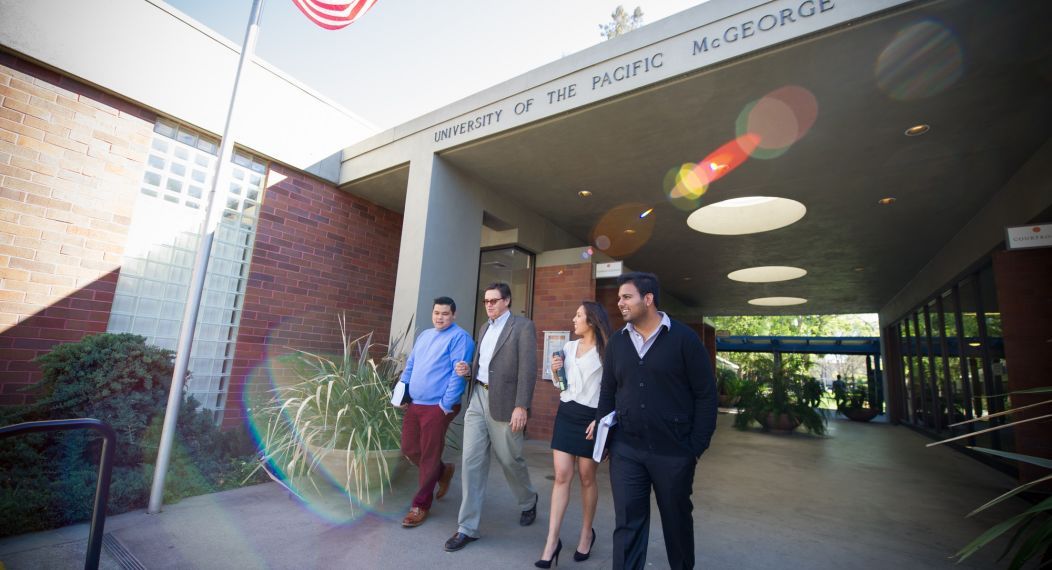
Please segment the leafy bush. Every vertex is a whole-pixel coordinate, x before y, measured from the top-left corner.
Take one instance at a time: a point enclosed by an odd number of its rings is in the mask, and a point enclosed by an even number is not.
[[[147,505],[173,366],[173,352],[147,345],[143,337],[129,334],[103,334],[84,338],[81,342],[61,345],[38,359],[44,376],[36,387],[42,395],[34,404],[4,412],[0,425],[24,421],[92,417],[109,423],[118,434],[107,514],[116,514]],[[0,439],[0,531],[0,536],[56,527],[90,519],[97,476],[101,439],[89,432],[79,431],[29,435]],[[246,465],[251,465],[254,448],[244,430],[219,431],[211,411],[198,411],[199,403],[188,397],[181,408],[165,494],[166,503],[181,498],[239,486],[247,474]]]
[[[754,421],[765,426],[769,416],[788,416],[792,421],[803,425],[806,430],[817,435],[823,435],[826,430],[826,417],[818,409],[824,389],[819,381],[801,374],[790,373],[782,369],[775,369],[771,361],[765,366],[760,366],[752,373],[753,377],[742,389],[734,424],[737,429],[747,429]]]

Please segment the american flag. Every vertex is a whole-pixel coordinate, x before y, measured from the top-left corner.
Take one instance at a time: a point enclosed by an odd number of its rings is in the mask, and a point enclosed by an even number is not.
[[[320,27],[330,30],[335,30],[343,28],[351,24],[363,15],[375,4],[377,0],[356,0],[348,2],[340,2],[332,3],[313,0],[292,0],[302,13]]]

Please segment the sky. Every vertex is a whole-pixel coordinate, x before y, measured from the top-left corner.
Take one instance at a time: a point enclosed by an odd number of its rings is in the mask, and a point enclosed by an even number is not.
[[[379,0],[370,12],[349,27],[336,31],[325,30],[312,23],[288,0],[266,0],[256,54],[260,58],[381,129],[389,128],[602,41],[598,25],[609,22],[617,0]],[[252,0],[166,0],[172,6],[239,45],[243,42]],[[645,25],[703,2],[696,0],[640,0],[623,5],[630,13],[637,5],[643,9]]]

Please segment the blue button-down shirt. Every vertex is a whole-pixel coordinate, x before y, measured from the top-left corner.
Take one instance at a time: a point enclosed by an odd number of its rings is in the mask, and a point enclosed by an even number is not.
[[[423,405],[438,405],[448,414],[459,401],[465,388],[464,379],[456,375],[454,368],[458,361],[470,361],[474,350],[474,342],[468,332],[454,323],[440,332],[434,328],[423,331],[418,337],[401,378],[401,382],[406,383],[413,403]]]

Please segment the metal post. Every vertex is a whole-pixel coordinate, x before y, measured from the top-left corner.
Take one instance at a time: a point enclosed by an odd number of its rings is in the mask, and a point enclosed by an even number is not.
[[[147,513],[160,513],[163,503],[164,485],[183,395],[183,386],[188,367],[189,358],[212,244],[224,208],[234,143],[232,128],[234,121],[239,84],[253,55],[261,20],[263,0],[254,0],[250,18],[240,56],[218,157],[217,170],[213,178],[201,233],[177,347],[175,366],[164,421]]]

